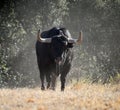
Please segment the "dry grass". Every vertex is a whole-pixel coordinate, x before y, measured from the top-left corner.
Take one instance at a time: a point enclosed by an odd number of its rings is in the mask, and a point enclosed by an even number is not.
[[[27,88],[8,89],[0,89],[0,110],[120,110],[120,84],[116,85],[98,85],[92,84],[78,83],[71,86],[67,86],[66,90],[63,92],[60,91],[58,86],[56,91],[46,90],[48,91],[42,91],[38,88],[31,89]]]

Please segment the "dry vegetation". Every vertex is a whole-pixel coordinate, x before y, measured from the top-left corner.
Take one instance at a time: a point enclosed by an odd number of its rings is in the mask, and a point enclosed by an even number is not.
[[[66,90],[63,92],[61,92],[58,86],[56,91],[47,90],[45,91],[41,91],[40,88],[26,88],[8,89],[0,89],[0,110],[120,110],[120,84],[116,85],[100,85],[92,84],[80,83],[76,83],[78,84],[68,85],[67,84]]]

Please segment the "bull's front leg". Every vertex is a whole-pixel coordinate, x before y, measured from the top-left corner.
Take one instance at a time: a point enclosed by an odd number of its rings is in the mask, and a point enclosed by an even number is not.
[[[65,87],[66,79],[66,77],[70,69],[71,65],[70,63],[68,64],[67,64],[63,67],[63,71],[62,69],[60,80],[61,80],[61,91],[64,91]]]
[[[51,79],[50,73],[46,73],[46,77],[47,85],[47,89],[51,88],[50,87]]]
[[[45,90],[44,81],[44,73],[42,74],[41,72],[40,76],[41,82],[41,90]]]
[[[54,90],[55,90],[56,84],[57,75],[54,73],[52,73],[51,78],[51,89]]]

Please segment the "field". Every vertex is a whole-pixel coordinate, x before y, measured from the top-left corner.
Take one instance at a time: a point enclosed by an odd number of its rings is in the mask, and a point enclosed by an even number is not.
[[[43,91],[40,90],[40,88],[25,88],[7,89],[0,89],[0,110],[120,110],[120,84],[114,85],[110,85],[91,84],[81,83],[77,83],[75,84],[67,85],[66,90],[63,92],[60,91],[60,89],[59,84],[56,90],[56,91],[49,90]]]

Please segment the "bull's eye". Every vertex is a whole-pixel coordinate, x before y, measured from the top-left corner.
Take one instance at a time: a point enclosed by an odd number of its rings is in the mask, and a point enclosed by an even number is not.
[[[67,47],[69,48],[73,48],[73,43],[68,43]]]

